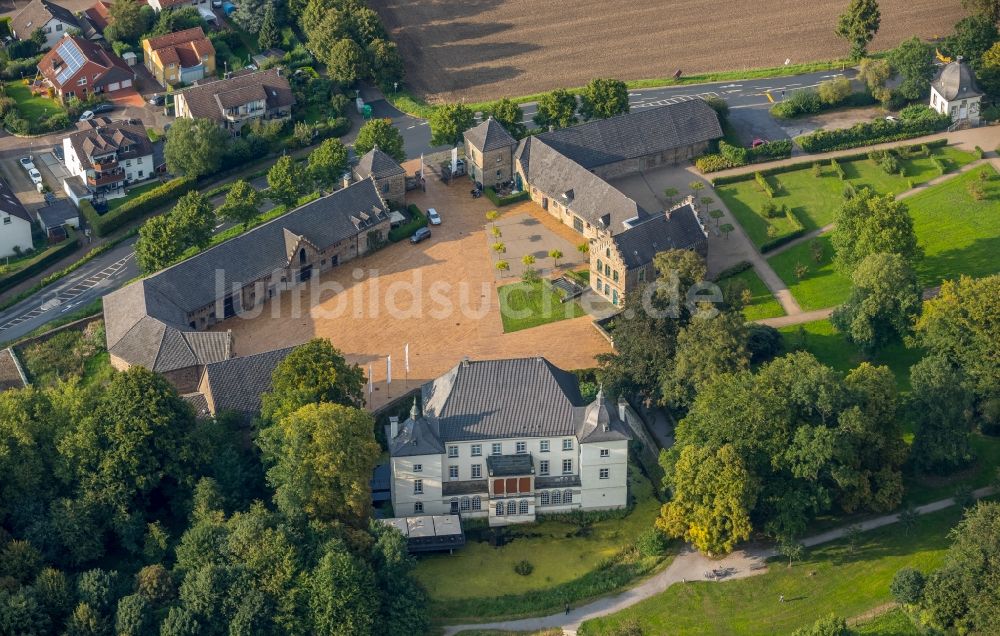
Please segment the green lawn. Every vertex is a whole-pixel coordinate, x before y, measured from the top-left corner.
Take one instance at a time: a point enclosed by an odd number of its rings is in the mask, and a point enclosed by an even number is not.
[[[920,636],[922,632],[916,627],[902,609],[896,608],[871,620],[857,625],[854,630],[858,636]]]
[[[164,184],[158,179],[153,178],[148,183],[141,185],[128,187],[126,196],[107,200],[108,212],[113,211],[127,202],[150,190]]]
[[[785,312],[780,304],[753,269],[750,269],[716,282],[725,290],[728,285],[738,285],[750,290],[751,296],[750,303],[742,309],[748,322],[773,317],[784,316]]]
[[[59,112],[64,112],[63,106],[53,99],[32,94],[28,86],[18,80],[4,83],[4,91],[6,95],[14,100],[21,115],[25,119],[34,127],[41,121]]]
[[[842,541],[816,548],[801,562],[788,569],[781,560],[772,562],[769,572],[755,577],[723,583],[700,581],[670,587],[664,593],[610,616],[585,622],[578,633],[582,635],[614,634],[615,627],[628,620],[637,620],[646,634],[786,634],[832,612],[845,617],[855,616],[891,600],[889,585],[896,571],[903,567],[914,567],[926,572],[941,565],[948,543],[948,531],[960,519],[961,511],[955,507],[919,517],[916,525],[908,534],[893,526],[863,533],[855,553]],[[784,603],[777,602],[781,594],[786,598]]]
[[[533,283],[520,282],[502,286],[498,290],[504,333],[508,333],[570,318],[575,318],[586,314],[577,301],[562,303],[557,293],[546,280]]]
[[[904,200],[909,207],[917,237],[925,252],[925,258],[916,265],[922,285],[937,286],[942,279],[956,278],[961,274],[979,276],[996,273],[1000,268],[1000,178],[992,166],[984,165]],[[981,201],[974,200],[967,189],[969,183],[980,180],[980,174],[987,174],[991,178],[984,183],[985,198]]]
[[[918,476],[904,473],[904,502],[917,505],[950,497],[960,490],[968,489],[972,490],[996,483],[1000,466],[1000,438],[973,433],[970,439],[970,445],[975,456],[975,460],[971,466],[954,474],[942,477],[934,476]]]
[[[595,568],[600,561],[609,557],[634,541],[640,533],[652,526],[660,508],[649,480],[632,464],[629,477],[630,493],[636,500],[635,508],[626,518],[594,522],[583,536],[574,536],[579,525],[562,521],[544,521],[510,527],[512,541],[503,547],[495,548],[485,542],[471,541],[453,555],[439,554],[420,557],[414,573],[427,589],[433,600],[465,599],[523,593],[543,589],[578,578]],[[529,576],[514,573],[513,566],[526,558],[535,568]]]
[[[851,286],[849,279],[835,269],[833,264],[834,250],[831,244],[829,235],[822,235],[809,241],[804,242],[768,259],[771,266],[786,284],[803,310],[812,310],[826,308],[840,304],[848,298]],[[821,259],[817,262],[812,254],[811,243],[814,239],[822,248]],[[796,275],[797,264],[804,264],[809,269],[800,280]]]
[[[759,188],[751,175],[744,181],[718,186],[715,190],[758,247],[772,239],[766,234],[770,225],[777,231],[775,238],[786,235],[795,229],[785,218],[767,219],[758,213],[768,201],[778,206],[784,205],[793,210],[807,232],[832,223],[843,198],[844,187],[848,184],[856,188],[868,186],[883,194],[898,194],[910,189],[910,183],[921,184],[940,175],[930,158],[917,158],[899,161],[907,176],[889,175],[871,161],[866,159],[840,163],[847,180],[841,181],[827,161],[821,164],[820,177],[814,177],[811,166],[767,177],[777,194],[770,200]],[[931,157],[938,157],[951,171],[974,160],[974,155],[949,147],[933,148]]]
[[[835,329],[828,319],[780,328],[787,351],[802,348],[811,353],[821,362],[843,373],[850,371],[859,365],[865,359],[857,348],[847,341],[846,337]],[[909,390],[909,368],[922,358],[924,352],[920,349],[908,349],[901,343],[894,343],[867,360],[873,364],[888,366],[897,379],[897,384],[901,390]]]

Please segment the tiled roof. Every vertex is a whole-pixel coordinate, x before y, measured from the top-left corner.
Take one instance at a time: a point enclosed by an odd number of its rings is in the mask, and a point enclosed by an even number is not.
[[[89,158],[94,155],[99,156],[114,153],[121,160],[152,155],[152,145],[145,127],[142,123],[131,123],[127,121],[112,122],[109,118],[96,118],[85,122],[80,122],[76,125],[82,129],[68,136],[79,160],[84,169],[93,168]],[[125,147],[130,148],[127,152],[120,150]]]
[[[251,416],[259,415],[261,405],[261,395],[272,390],[272,374],[275,368],[294,348],[290,347],[247,356],[232,358],[209,364],[204,368],[216,414],[223,411],[232,411]]]
[[[177,63],[183,68],[190,68],[200,65],[204,56],[214,56],[215,50],[211,42],[205,35],[201,27],[195,27],[145,40],[151,51],[156,54],[163,64]]]
[[[0,211],[4,212],[10,215],[31,223],[32,219],[30,215],[13,191],[5,179],[0,176]]]
[[[622,232],[615,233],[612,237],[628,269],[641,267],[651,262],[657,253],[671,249],[690,249],[707,239],[707,233],[692,202],[688,201],[679,205],[664,213],[650,216],[641,222]]]
[[[976,82],[974,74],[968,65],[964,61],[958,60],[950,63],[941,68],[932,82],[932,86],[945,100],[952,101],[958,99],[965,99],[983,95]]]
[[[422,386],[422,396],[427,416],[439,422],[440,438],[443,442],[499,438],[574,435],[573,409],[581,400],[575,376],[556,367],[542,357],[503,360],[462,361],[444,375]]]
[[[375,147],[360,158],[357,165],[354,170],[357,178],[362,179],[372,176],[376,179],[380,179],[401,174],[405,174],[405,169],[389,155],[377,147]]]
[[[84,11],[84,14],[97,31],[102,33],[109,23],[110,17],[110,10],[111,3],[106,0],[100,0]]]
[[[601,119],[536,135],[555,150],[588,169],[628,159],[636,158],[718,138],[723,134],[715,111],[701,98],[660,107],[644,109],[606,119]]]
[[[286,108],[295,104],[295,99],[287,80],[281,73],[281,69],[274,68],[262,71],[234,73],[230,78],[207,81],[179,92],[178,95],[183,97],[193,117],[211,119],[217,121],[223,121],[223,109],[239,106],[258,99],[266,99],[267,109]]]
[[[79,55],[82,60],[100,67],[100,72],[94,77],[88,77],[88,87],[100,86],[110,82],[132,79],[135,73],[121,58],[103,49],[100,45],[80,36],[67,35],[40,60],[37,66],[42,75],[54,86],[61,89],[64,83],[59,81],[58,77],[61,71],[65,69],[68,61],[63,59],[59,52],[63,44],[76,50],[74,55]],[[64,79],[66,86],[75,85],[76,79],[86,67],[85,64]]]
[[[288,266],[286,232],[304,238],[321,250],[341,241],[355,236],[388,218],[388,209],[373,181],[364,180],[304,205],[147,278],[145,283],[186,313],[208,305],[217,299],[216,274],[221,271],[227,285],[238,283],[247,284],[270,275],[276,270]]]
[[[529,137],[521,142],[517,156],[528,182],[593,225],[609,227],[614,230],[622,228],[625,221],[645,216],[646,212],[633,200],[603,179],[554,149],[538,137]]]
[[[486,121],[464,132],[464,138],[481,151],[488,151],[508,147],[515,146],[517,142],[502,125],[497,122],[490,116]]]
[[[50,20],[55,19],[70,25],[77,25],[78,21],[70,10],[47,0],[32,0],[20,11],[11,18],[10,26],[12,31],[16,33],[21,40],[27,40],[36,29],[44,27]]]

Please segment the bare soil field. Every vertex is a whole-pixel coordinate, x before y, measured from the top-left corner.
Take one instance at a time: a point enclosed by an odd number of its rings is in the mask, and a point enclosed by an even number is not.
[[[808,3],[779,0],[649,0],[645,2],[610,2],[606,0],[564,0],[557,2],[522,0],[371,0],[370,4],[379,12],[405,58],[409,88],[430,101],[477,101],[584,85],[595,76],[612,77],[624,80],[667,77],[680,68],[686,74],[780,66],[789,58],[795,64],[846,57],[848,46],[834,34],[835,21],[846,5],[846,0],[812,0]],[[942,37],[951,32],[952,25],[964,15],[960,0],[881,0],[881,30],[872,49],[886,49],[911,36]]]

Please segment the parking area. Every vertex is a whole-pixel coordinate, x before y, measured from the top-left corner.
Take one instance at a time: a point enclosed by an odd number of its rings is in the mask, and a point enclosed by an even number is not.
[[[595,354],[610,351],[610,344],[595,330],[588,315],[507,334],[503,333],[496,288],[498,284],[488,243],[485,213],[493,207],[485,198],[471,199],[467,181],[461,178],[448,187],[435,179],[428,180],[426,193],[413,193],[407,200],[422,208],[436,207],[443,220],[430,239],[414,246],[405,240],[325,273],[313,284],[300,287],[298,294],[285,294],[265,305],[259,316],[249,318],[238,317],[217,325],[215,329],[232,329],[237,356],[299,344],[313,337],[327,337],[352,361],[371,369],[375,389],[369,403],[375,408],[441,374],[466,356],[476,359],[495,359],[541,355],[565,369],[593,367]],[[501,209],[500,223],[520,223],[526,213],[539,221],[524,226],[544,244],[559,244],[558,229],[546,224],[543,211],[528,203]],[[392,356],[393,382],[387,386],[387,356]],[[409,344],[409,373],[404,366],[404,347]]]

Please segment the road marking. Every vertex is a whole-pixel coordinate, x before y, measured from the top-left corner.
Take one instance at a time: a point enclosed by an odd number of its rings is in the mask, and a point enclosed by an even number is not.
[[[770,103],[774,103],[775,100],[774,99],[771,93],[769,91],[765,93],[765,94],[767,98]]]

